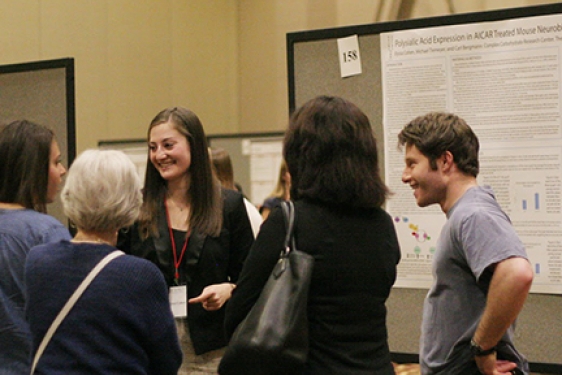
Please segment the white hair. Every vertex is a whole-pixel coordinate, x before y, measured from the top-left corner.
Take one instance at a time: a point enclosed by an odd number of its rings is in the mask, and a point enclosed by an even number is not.
[[[137,219],[142,201],[141,182],[134,164],[127,155],[120,151],[112,150],[99,150],[91,149],[83,152],[75,159],[69,169],[61,196],[65,215],[80,229],[101,232],[117,231],[121,228],[129,226]]]

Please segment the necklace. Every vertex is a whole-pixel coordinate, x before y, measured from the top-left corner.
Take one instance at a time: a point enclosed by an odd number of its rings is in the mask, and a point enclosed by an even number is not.
[[[174,206],[178,209],[179,209],[180,212],[183,212],[187,207],[188,206],[183,206],[183,207],[179,205],[178,205],[176,201],[170,197],[168,197],[167,200],[171,201]]]

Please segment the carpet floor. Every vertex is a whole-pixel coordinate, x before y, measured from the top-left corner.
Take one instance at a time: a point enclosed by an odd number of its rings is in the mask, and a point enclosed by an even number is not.
[[[394,366],[395,371],[396,375],[420,375],[420,371],[419,366],[418,364],[393,364]]]

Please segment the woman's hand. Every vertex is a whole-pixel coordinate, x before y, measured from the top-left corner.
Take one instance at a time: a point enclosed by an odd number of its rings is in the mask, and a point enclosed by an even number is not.
[[[201,303],[203,308],[208,311],[215,311],[220,309],[224,304],[231,296],[231,294],[235,287],[235,284],[229,283],[222,283],[220,284],[216,284],[210,285],[204,288],[202,292],[199,296],[189,299],[189,304]]]

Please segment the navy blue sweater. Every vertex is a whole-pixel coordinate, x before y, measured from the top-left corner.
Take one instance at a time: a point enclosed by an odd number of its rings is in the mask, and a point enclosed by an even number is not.
[[[182,358],[174,321],[169,305],[167,287],[160,271],[148,261],[132,256],[125,255],[115,259],[102,270],[89,286],[57,330],[38,363],[36,374],[176,374]],[[25,277],[28,298],[26,308],[33,339],[32,358],[51,323],[74,291],[95,265],[106,255],[116,249],[108,245],[62,241],[61,242],[34,247],[29,253],[26,264]]]

